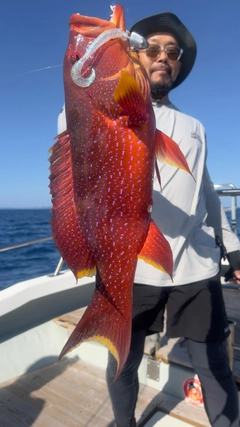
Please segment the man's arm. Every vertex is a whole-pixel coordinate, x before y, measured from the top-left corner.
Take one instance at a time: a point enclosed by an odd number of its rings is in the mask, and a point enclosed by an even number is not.
[[[226,216],[225,212],[218,196],[214,188],[214,186],[209,176],[207,168],[205,168],[204,179],[204,192],[206,199],[206,206],[208,214],[207,220],[207,224],[212,227],[213,227],[215,231],[215,235],[219,237],[223,243],[224,247],[226,251],[226,256],[230,264],[230,268],[225,276],[225,280],[232,281],[238,285],[240,285],[240,243],[238,238],[234,232],[232,231]]]

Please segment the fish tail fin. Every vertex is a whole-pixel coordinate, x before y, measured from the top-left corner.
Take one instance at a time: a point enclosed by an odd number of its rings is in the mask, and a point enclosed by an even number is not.
[[[77,347],[82,343],[86,341],[93,341],[98,342],[106,347],[113,355],[117,362],[117,370],[115,379],[118,377],[127,359],[130,347],[131,335],[131,324],[132,300],[130,295],[129,300],[129,305],[128,316],[125,318],[111,301],[97,289],[95,289],[91,302],[84,313],[82,317],[63,348],[58,358],[58,360]]]
[[[179,147],[177,143],[175,143],[172,139],[162,132],[156,129],[155,140],[155,149],[156,155],[159,161],[166,163],[179,168],[187,172],[192,176],[192,174],[190,170],[186,159],[184,155]]]

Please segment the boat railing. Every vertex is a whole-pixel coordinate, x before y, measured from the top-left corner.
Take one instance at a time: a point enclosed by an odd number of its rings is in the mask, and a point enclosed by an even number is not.
[[[240,196],[240,189],[236,188],[234,184],[218,184],[214,185],[215,189],[220,197],[231,197],[231,207],[228,209],[231,213],[231,225],[234,232],[238,235],[237,212],[237,197]],[[234,341],[234,328],[236,324],[235,322],[232,322],[232,327],[230,327],[230,335],[228,339],[228,345],[229,357],[233,362],[234,354],[234,350],[240,351],[240,345]],[[240,287],[234,284],[226,283],[227,284],[222,284],[222,288],[227,290],[240,292]]]
[[[0,252],[4,252],[20,248],[28,246],[39,243],[50,240],[53,240],[53,237],[51,236],[47,236],[49,237],[46,237],[29,241],[18,243],[20,244],[16,244],[1,248],[0,247]]]
[[[57,276],[60,272],[64,264],[64,261],[62,257],[60,257],[60,259],[54,272],[53,276]]]
[[[220,198],[223,197],[230,197],[231,199],[231,207],[226,209],[226,210],[230,211],[231,215],[231,220],[230,218],[232,228],[235,233],[238,234],[237,210],[237,197],[240,196],[240,189],[236,188],[234,184],[215,184],[214,187]],[[240,290],[240,289],[237,285],[231,284],[222,284],[222,287],[229,290]]]
[[[214,187],[220,197],[230,197],[231,199],[231,205],[230,209],[231,215],[231,223],[233,231],[237,234],[237,197],[240,196],[240,189],[235,187],[235,185],[231,184],[215,184]]]

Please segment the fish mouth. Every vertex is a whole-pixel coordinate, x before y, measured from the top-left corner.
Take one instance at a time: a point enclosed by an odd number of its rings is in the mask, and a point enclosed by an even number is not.
[[[110,22],[112,22],[116,27],[121,29],[125,31],[126,30],[126,26],[125,22],[124,13],[123,7],[118,4],[117,5],[111,6],[110,6],[112,13],[110,17]]]
[[[112,13],[109,21],[98,18],[92,17],[84,16],[80,14],[73,14],[70,19],[69,23],[70,29],[79,32],[84,36],[94,38],[96,37],[104,31],[112,29],[118,28],[125,31],[125,21],[123,8],[119,4],[114,6],[110,6]]]

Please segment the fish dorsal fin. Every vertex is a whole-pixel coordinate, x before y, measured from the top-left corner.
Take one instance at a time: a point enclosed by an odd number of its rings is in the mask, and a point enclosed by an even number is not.
[[[157,157],[160,162],[166,163],[181,169],[191,174],[192,175],[189,169],[188,164],[185,157],[179,147],[177,143],[175,143],[172,139],[162,132],[156,129],[155,140],[155,153]]]
[[[119,104],[123,110],[125,115],[129,116],[129,125],[139,125],[145,122],[148,116],[146,109],[146,104],[143,95],[137,82],[135,78],[126,70],[122,70],[119,83],[115,90],[114,94],[114,98],[115,102]]]
[[[75,276],[78,279],[84,276],[91,276],[95,274],[95,261],[89,249],[85,238],[80,228],[74,200],[74,185],[72,175],[72,165],[69,134],[66,130],[56,138],[57,140],[50,151],[51,155],[50,160],[50,191],[52,195],[52,214],[51,223],[54,240],[64,260]]]

